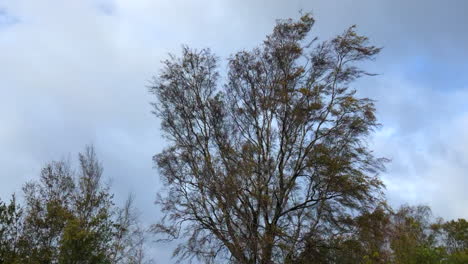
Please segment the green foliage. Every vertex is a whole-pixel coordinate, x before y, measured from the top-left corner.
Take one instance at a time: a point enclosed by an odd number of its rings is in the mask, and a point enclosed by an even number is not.
[[[87,148],[85,153],[79,155],[79,169],[76,175],[67,162],[53,162],[49,164],[42,170],[40,181],[36,183],[29,183],[24,187],[26,202],[26,219],[25,223],[26,235],[30,242],[30,249],[41,262],[48,263],[105,263],[110,262],[112,231],[112,216],[113,204],[107,187],[101,184],[102,169],[92,148]]]
[[[395,212],[386,205],[381,205],[372,211],[359,215],[352,220],[350,225],[354,227],[347,234],[336,236],[332,239],[323,239],[321,243],[314,242],[307,250],[307,254],[303,254],[300,259],[296,259],[293,263],[310,264],[314,263],[361,264],[377,264],[381,263],[400,264],[434,264],[444,263],[453,264],[468,263],[468,256],[466,246],[466,220],[461,219],[444,222],[440,219],[434,219],[428,206],[403,206]]]
[[[77,170],[72,169],[69,163],[62,161],[49,163],[42,169],[39,181],[27,183],[24,187],[25,204],[24,208],[19,208],[14,197],[9,205],[0,202],[0,264],[7,263],[47,264],[92,264],[143,263],[144,256],[142,251],[143,241],[142,233],[133,210],[131,200],[127,202],[124,208],[118,208],[114,204],[108,187],[102,184],[102,167],[98,160],[92,147],[88,147],[84,153],[79,155],[79,165]]]
[[[468,222],[464,219],[457,219],[459,220],[454,220],[447,222],[442,225],[442,228],[446,235],[446,242],[449,248],[450,252],[462,252],[468,250]]]
[[[103,236],[107,235],[106,232],[99,232],[93,231],[89,228],[86,229],[87,223],[75,218],[68,221],[63,232],[60,248],[59,263],[75,263],[77,262],[93,264],[101,264],[112,263],[110,256],[108,256],[109,249],[102,246],[102,242],[107,240]]]
[[[22,263],[22,260],[24,252],[21,251],[21,245],[25,242],[22,237],[22,220],[23,212],[17,203],[14,195],[8,204],[6,204],[0,200],[0,263]]]
[[[466,251],[464,252],[456,252],[449,255],[443,263],[452,264],[464,264],[468,263],[468,252]]]
[[[444,245],[449,255],[444,263],[457,264],[468,263],[468,221],[465,219],[460,219],[456,220],[452,220],[444,223],[440,225],[444,241]]]

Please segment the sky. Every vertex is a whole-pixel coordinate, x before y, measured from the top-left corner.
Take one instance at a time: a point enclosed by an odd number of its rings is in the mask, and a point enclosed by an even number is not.
[[[356,23],[359,32],[369,37],[372,44],[384,48],[374,62],[365,64],[366,69],[380,75],[366,78],[352,85],[359,94],[376,100],[377,115],[382,127],[373,134],[370,145],[377,155],[392,159],[382,177],[386,185],[386,195],[393,207],[403,204],[426,204],[432,207],[434,214],[447,219],[468,217],[468,34],[468,1],[396,0],[288,0],[203,0],[199,1],[163,0],[0,0],[0,198],[6,200],[13,192],[20,193],[23,183],[38,178],[40,169],[46,162],[76,155],[87,144],[94,144],[104,167],[104,174],[111,182],[117,201],[122,202],[129,193],[133,193],[144,224],[153,224],[160,215],[153,201],[161,187],[157,170],[153,168],[152,156],[161,151],[166,144],[160,133],[158,121],[151,113],[150,102],[154,100],[147,87],[169,52],[179,54],[183,43],[195,48],[210,47],[223,61],[238,50],[255,48],[272,29],[277,18],[297,18],[300,10],[312,12],[317,21],[311,33],[325,41]],[[170,263],[171,245],[151,244],[151,254],[157,257],[158,263]]]

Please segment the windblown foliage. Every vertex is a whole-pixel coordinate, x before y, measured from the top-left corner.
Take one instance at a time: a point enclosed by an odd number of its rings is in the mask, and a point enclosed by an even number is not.
[[[158,200],[166,216],[153,228],[156,232],[166,234],[168,239],[187,237],[187,242],[180,245],[174,253],[183,259],[195,256],[206,262],[218,262],[224,258],[233,263],[294,263],[312,247],[316,249],[325,241],[347,231],[349,220],[354,214],[372,209],[380,199],[381,182],[377,176],[383,168],[383,159],[375,158],[366,143],[370,132],[378,126],[373,100],[356,97],[356,90],[348,86],[356,79],[368,73],[357,67],[356,63],[374,58],[380,49],[369,45],[366,37],[358,35],[353,26],[332,40],[319,43],[309,35],[315,20],[307,14],[297,21],[281,20],[259,48],[238,52],[230,58],[227,80],[224,85],[219,85],[218,60],[208,49],[197,51],[184,47],[181,57],[172,56],[164,62],[164,66],[151,88],[157,99],[154,113],[161,119],[161,126],[170,146],[154,157],[168,192]]]
[[[102,183],[102,167],[98,160],[92,147],[88,147],[84,153],[79,155],[79,166],[77,172],[73,170],[68,162],[62,161],[49,163],[42,169],[39,181],[28,183],[24,186],[25,206],[21,209],[14,199],[8,206],[0,203],[0,263],[67,264],[110,264],[119,263],[132,264],[143,263],[143,233],[138,224],[131,198],[121,210],[113,204],[113,195],[109,192],[109,188]]]

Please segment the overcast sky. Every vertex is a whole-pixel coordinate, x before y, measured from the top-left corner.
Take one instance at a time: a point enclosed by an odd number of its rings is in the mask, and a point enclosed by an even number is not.
[[[392,0],[383,1],[331,0],[284,1],[260,0],[205,1],[157,0],[0,0],[0,198],[6,200],[12,192],[20,193],[22,184],[38,177],[41,166],[51,160],[75,155],[88,143],[94,144],[105,168],[105,176],[112,179],[113,190],[120,201],[133,192],[145,223],[155,222],[159,214],[152,202],[160,185],[151,158],[165,146],[158,129],[158,120],[150,114],[152,98],[146,87],[169,52],[178,54],[183,43],[195,48],[209,47],[223,59],[241,49],[249,49],[259,44],[274,26],[276,18],[298,17],[298,10],[312,11],[317,21],[312,32],[324,41],[356,23],[359,32],[368,36],[374,45],[385,47],[376,61],[366,65],[367,70],[381,74],[353,84],[360,94],[377,100],[378,117],[383,126],[374,134],[372,145],[377,155],[389,157],[392,161],[382,176],[387,186],[387,196],[393,206],[404,203],[430,205],[436,215],[446,218],[468,217],[468,43],[468,1]],[[170,253],[167,246],[155,243],[152,247],[160,263],[168,263]]]

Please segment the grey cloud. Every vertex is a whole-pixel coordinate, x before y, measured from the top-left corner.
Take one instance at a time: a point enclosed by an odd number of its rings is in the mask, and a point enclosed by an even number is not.
[[[468,19],[464,14],[468,7],[467,1],[373,1],[369,0],[295,1],[266,0],[250,1],[206,1],[96,0],[72,1],[50,0],[35,1],[19,0],[4,2],[0,2],[0,100],[0,196],[3,200],[13,191],[18,192],[25,181],[37,177],[41,165],[50,160],[76,154],[85,144],[94,143],[104,164],[106,175],[113,179],[113,189],[121,202],[130,191],[134,193],[145,223],[152,223],[159,214],[153,202],[156,193],[161,187],[150,158],[164,147],[157,121],[150,113],[149,103],[152,99],[145,86],[169,51],[178,54],[182,43],[198,48],[209,47],[223,59],[240,49],[248,49],[258,45],[271,30],[277,18],[297,17],[299,9],[315,13],[317,22],[313,32],[324,40],[339,33],[352,24],[357,24],[360,32],[370,37],[371,42],[385,48],[376,61],[365,65],[370,71],[383,74],[354,84],[362,95],[376,99],[379,118],[384,127],[375,134],[373,144],[378,154],[394,159],[384,177],[388,187],[388,195],[394,204],[423,201],[434,207],[437,214],[448,218],[468,215],[463,206],[468,200],[462,187],[467,185],[468,137],[467,106],[468,92],[465,62],[468,58],[468,35],[465,28]],[[156,244],[152,247],[162,264],[169,262],[171,245]],[[17,22],[4,26],[13,17]]]
[[[2,27],[6,27],[14,25],[20,22],[19,18],[11,14],[5,9],[0,8],[0,30]]]

